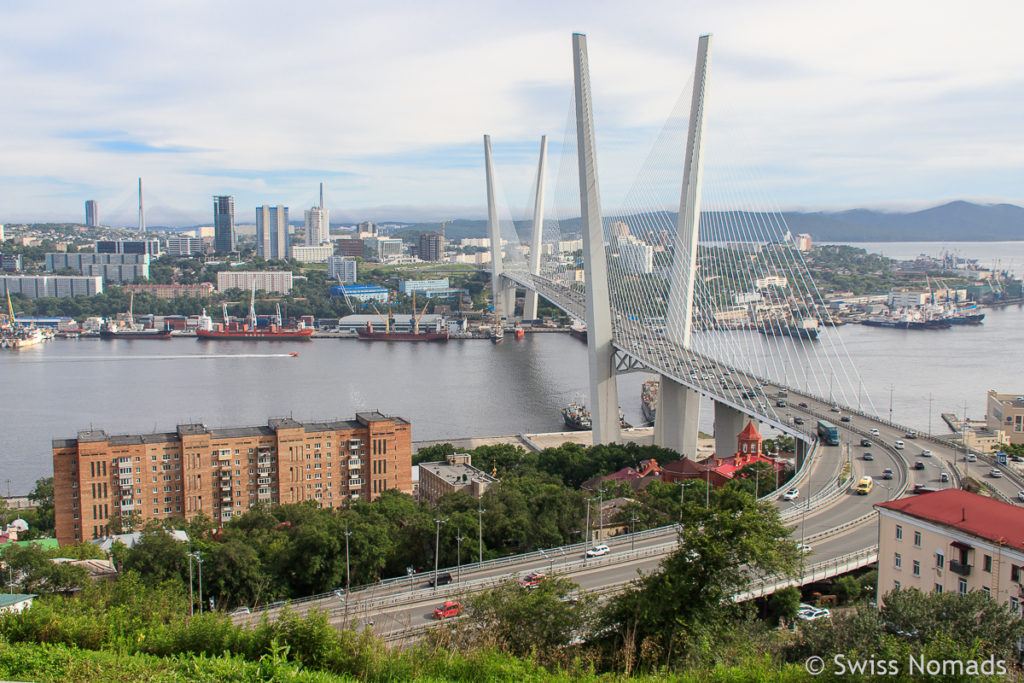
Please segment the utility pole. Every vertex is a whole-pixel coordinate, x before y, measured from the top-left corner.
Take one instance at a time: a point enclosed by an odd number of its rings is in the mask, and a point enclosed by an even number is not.
[[[482,564],[482,515],[486,510],[481,507],[478,507],[479,526],[478,527],[478,562]]]
[[[965,474],[963,486],[965,490],[967,489],[969,476],[969,464],[967,434],[967,404],[965,400],[964,405],[963,420],[961,432],[964,448]]]
[[[435,593],[438,587],[437,582],[438,572],[439,550],[439,531],[441,524],[446,523],[448,519],[435,519],[436,530],[435,541],[435,563],[433,587]]]
[[[192,554],[198,564],[199,598],[199,610],[200,616],[203,612],[203,605],[202,582],[202,567],[203,561],[199,552],[199,550]]]
[[[586,518],[586,522],[585,526],[586,530],[585,534],[585,550],[589,549],[590,545],[590,527],[589,523],[590,519],[590,504],[593,498],[587,498],[586,501],[587,505]]]
[[[189,554],[189,577],[190,599],[190,618],[194,613],[194,604],[193,581],[193,572],[192,563],[193,557],[191,551]]]
[[[893,402],[894,388],[894,384],[890,384],[890,391],[889,414],[889,422],[891,426],[893,423]]]
[[[634,512],[631,517],[631,551],[635,549],[635,522],[638,521],[639,517],[638,518]]]

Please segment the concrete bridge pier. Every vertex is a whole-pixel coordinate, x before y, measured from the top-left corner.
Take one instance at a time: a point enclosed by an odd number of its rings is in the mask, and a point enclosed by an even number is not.
[[[654,440],[656,445],[674,450],[687,457],[695,460],[697,453],[698,431],[701,393],[664,376],[660,376],[654,431]]]
[[[759,421],[755,420],[748,415],[727,404],[716,401],[714,405],[714,432],[716,457],[727,457],[735,453],[737,444],[737,437],[744,428],[748,422],[755,422],[755,427],[759,427]]]

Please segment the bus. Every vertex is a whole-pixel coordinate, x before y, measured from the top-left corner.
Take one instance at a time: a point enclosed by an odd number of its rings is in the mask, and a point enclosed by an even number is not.
[[[819,420],[817,424],[817,431],[818,435],[827,445],[834,446],[839,444],[838,428],[833,424],[825,420]]]

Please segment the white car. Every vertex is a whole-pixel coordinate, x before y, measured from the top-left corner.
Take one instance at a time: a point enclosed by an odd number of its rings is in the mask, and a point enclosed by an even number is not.
[[[610,547],[604,544],[594,546],[586,551],[586,557],[590,558],[595,557],[599,557],[608,554],[610,551]]]
[[[878,429],[877,428],[873,428],[870,430],[870,434],[876,436],[877,436],[880,434]]]
[[[799,496],[799,490],[795,488],[789,490],[784,494],[783,499],[787,501],[791,501]]]
[[[1022,502],[1024,502],[1024,490],[1022,490],[1018,492],[1018,499]]]
[[[922,458],[923,457],[930,457],[932,456],[932,452],[928,449],[923,449],[921,453]]]
[[[968,462],[975,462],[977,461],[977,457],[974,453],[970,453],[965,456],[965,461]]]
[[[892,447],[898,450],[902,450],[905,446],[904,442],[901,440],[895,440]]]
[[[1001,470],[993,468],[989,471],[989,476],[993,478],[1001,478],[1003,475],[1001,471]]]
[[[810,621],[826,618],[830,618],[831,614],[829,610],[825,608],[818,608],[811,611],[798,612],[798,618],[803,620]]]
[[[802,543],[797,543],[797,550],[802,554],[809,554],[813,552],[813,547]]]

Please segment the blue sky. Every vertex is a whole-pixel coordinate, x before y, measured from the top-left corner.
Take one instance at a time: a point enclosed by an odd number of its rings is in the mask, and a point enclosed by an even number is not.
[[[482,134],[491,133],[499,175],[513,214],[526,210],[540,135],[551,136],[549,191],[554,198],[569,196],[554,189],[572,93],[571,32],[588,34],[602,198],[610,208],[623,200],[678,98],[690,87],[697,36],[714,33],[707,139],[707,202],[726,201],[729,179],[754,177],[761,198],[784,208],[827,209],[857,206],[916,208],[956,198],[1024,204],[1024,42],[1016,35],[1024,21],[1024,2],[888,2],[830,3],[789,0],[766,2],[468,2],[266,2],[262,1],[34,2],[14,0],[0,7],[0,222],[83,219],[85,199],[99,200],[101,221],[134,222],[136,177],[145,178],[149,224],[210,222],[212,194],[234,194],[239,222],[250,222],[258,204],[287,204],[295,217],[316,201],[319,181],[325,181],[333,221],[473,218],[485,215]],[[671,202],[675,163],[656,154],[665,202]]]

